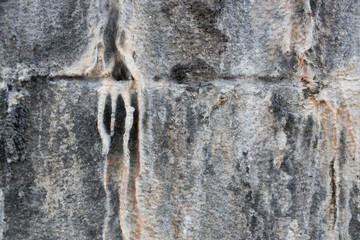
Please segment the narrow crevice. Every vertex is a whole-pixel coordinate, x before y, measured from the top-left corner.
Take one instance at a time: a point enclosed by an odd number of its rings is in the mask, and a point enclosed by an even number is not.
[[[36,80],[41,79],[41,80],[52,81],[64,80],[69,81],[79,81],[84,80],[89,81],[93,80],[96,81],[99,79],[97,78],[87,77],[84,75],[55,75],[53,76],[36,76]]]
[[[109,94],[106,98],[105,103],[105,105],[103,117],[103,123],[105,127],[107,134],[110,134],[111,115],[112,111],[111,106],[111,99]]]
[[[138,164],[138,126],[139,114],[137,96],[135,93],[131,98],[131,105],[135,110],[133,114],[133,123],[132,127],[130,131],[130,136],[128,145],[130,154],[130,171],[135,173],[137,172]]]
[[[330,168],[329,172],[330,178],[331,195],[330,202],[330,213],[332,214],[333,218],[332,226],[332,230],[334,230],[336,225],[337,217],[337,201],[336,197],[337,193],[336,176],[335,167],[335,158],[333,158],[330,163]]]
[[[113,157],[120,158],[123,154],[123,136],[125,131],[125,127],[126,111],[124,102],[123,98],[119,95],[117,98],[116,102],[115,121],[114,130],[114,134],[111,138],[109,153],[109,158]]]

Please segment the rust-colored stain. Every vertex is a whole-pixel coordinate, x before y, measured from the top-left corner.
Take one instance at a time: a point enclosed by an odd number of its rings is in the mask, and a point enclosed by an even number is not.
[[[303,54],[300,54],[299,59],[299,66],[302,67],[304,66],[304,58]]]
[[[162,88],[163,88],[164,84],[164,81],[160,81],[159,83],[159,87]]]
[[[111,77],[111,72],[106,72],[103,76],[104,78],[108,78]]]
[[[321,125],[327,129],[328,138],[332,143],[334,147],[334,152],[329,163],[329,167],[330,185],[331,193],[329,201],[329,213],[332,217],[331,228],[333,232],[336,226],[338,214],[337,197],[337,183],[336,162],[339,157],[338,154],[338,150],[339,146],[338,141],[340,140],[338,136],[339,132],[338,132],[341,126],[346,128],[348,132],[348,138],[352,148],[351,153],[354,161],[356,157],[356,138],[353,124],[351,114],[349,108],[345,102],[341,103],[338,108],[333,107],[331,103],[323,99],[318,101],[315,96],[311,96],[310,99],[313,103],[317,111],[317,115],[321,117]]]
[[[336,225],[337,217],[337,189],[336,172],[335,163],[336,165],[338,140],[337,132],[338,132],[337,128],[337,124],[339,121],[337,112],[341,114],[341,110],[334,111],[332,107],[330,102],[325,100],[320,100],[319,103],[321,111],[320,112],[322,126],[329,125],[329,138],[330,142],[333,137],[334,154],[329,162],[329,167],[330,187],[331,193],[329,201],[329,213],[333,219],[331,225],[332,230],[334,230]]]
[[[140,131],[141,123],[140,119],[141,113],[141,104],[138,104],[139,117],[137,129],[137,139],[138,145],[137,143],[138,161],[138,167],[136,175],[134,178],[134,189],[133,200],[137,214],[138,221],[137,221],[135,230],[132,231],[132,233],[137,239],[141,239],[141,234],[143,222],[142,214],[141,213],[137,198],[137,188],[136,186],[137,180],[140,175],[141,161],[141,153],[140,149],[141,149],[140,143],[141,145],[140,135]]]
[[[350,140],[351,143],[353,147],[352,154],[354,156],[353,160],[355,160],[356,156],[357,146],[356,141],[356,137],[353,124],[352,121],[351,114],[348,107],[344,105],[343,106],[346,110],[346,120],[348,132]]]
[[[125,221],[124,211],[124,207],[126,195],[126,191],[128,183],[127,178],[128,180],[128,171],[129,171],[127,166],[125,166],[124,165],[123,170],[121,185],[121,189],[120,206],[120,217],[119,215],[120,221],[120,229],[124,230],[125,229],[124,225]]]
[[[136,80],[132,81],[132,83],[129,89],[132,90],[134,90],[136,86],[136,81],[134,81]]]
[[[115,165],[119,167],[123,165],[123,161],[117,158],[113,157],[109,157],[108,160],[108,167]]]
[[[316,109],[316,110],[318,114],[319,107],[319,103],[316,98],[315,96],[311,96],[310,99],[313,103]]]
[[[306,40],[306,38],[299,28],[301,26],[300,21],[301,20],[297,20],[292,23],[292,28],[290,36],[290,41],[292,42],[294,40],[300,40],[300,42],[298,43],[305,44]]]
[[[337,135],[337,129],[336,125],[337,121],[337,117],[336,114],[331,106],[330,102],[325,100],[320,100],[320,106],[324,106],[323,111],[320,112],[321,116],[322,116],[322,120],[321,120],[324,126],[330,117],[331,121],[332,120],[331,124],[334,125],[331,127],[333,127],[334,139],[333,144],[336,150],[338,140]]]

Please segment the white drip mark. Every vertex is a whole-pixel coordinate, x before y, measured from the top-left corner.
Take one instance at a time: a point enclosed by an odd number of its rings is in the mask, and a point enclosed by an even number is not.
[[[111,138],[114,134],[116,115],[117,100],[120,95],[123,99],[126,113],[125,120],[125,130],[123,136],[122,176],[121,186],[119,190],[120,205],[119,209],[120,227],[122,231],[124,240],[126,239],[125,214],[125,203],[128,181],[130,158],[130,151],[128,147],[128,142],[130,137],[130,133],[133,123],[133,115],[135,108],[131,106],[131,90],[133,81],[125,81],[117,82],[110,78],[106,78],[103,83],[103,85],[99,90],[98,113],[97,125],[100,136],[102,140],[102,152],[105,158],[104,177],[104,186],[106,194],[106,214],[103,231],[103,240],[108,238],[107,234],[111,231],[111,226],[109,226],[111,214],[112,214],[110,201],[112,196],[108,189],[108,158],[107,156],[109,152],[111,143]],[[104,123],[104,113],[107,97],[111,98],[111,112],[110,135],[106,130]]]
[[[130,136],[130,132],[133,122],[133,114],[135,110],[131,105],[131,100],[130,93],[131,89],[132,81],[128,81],[118,82],[111,79],[107,78],[104,82],[103,86],[99,90],[98,113],[98,117],[97,122],[98,130],[102,140],[103,150],[103,155],[106,156],[109,152],[111,136],[115,135],[114,134],[115,123],[116,107],[117,103],[116,102],[119,95],[122,97],[125,105],[126,114],[125,123],[125,130],[123,139],[124,143],[123,142],[124,153],[126,157],[129,157],[128,141]],[[109,96],[111,99],[111,104],[112,106],[111,113],[110,134],[107,133],[104,123],[104,114],[106,99]]]
[[[121,94],[124,100],[126,112],[125,126],[125,130],[123,140],[124,153],[126,158],[129,159],[130,155],[130,152],[128,147],[128,143],[130,136],[130,131],[132,127],[133,123],[133,114],[135,110],[131,105],[131,98],[129,93],[127,92],[123,92],[125,93]],[[125,162],[128,164],[128,161]],[[125,166],[128,167],[128,165]]]
[[[110,135],[107,134],[105,128],[103,120],[104,118],[104,112],[106,99],[108,95],[104,90],[103,92],[101,88],[100,91],[100,95],[98,103],[98,119],[97,124],[99,133],[102,140],[102,153],[105,157],[106,156],[109,150],[110,144],[110,139],[111,141]]]
[[[112,109],[111,116],[110,131],[110,135],[113,136],[114,134],[115,118],[117,103],[117,96],[118,98],[117,94],[115,98],[115,96],[111,96],[111,103]]]
[[[133,124],[133,114],[135,110],[131,105],[131,98],[129,92],[130,91],[124,91],[120,94],[123,98],[126,112],[125,125],[125,129],[123,137],[123,150],[124,154],[123,163],[123,169],[122,180],[120,205],[120,216],[121,220],[120,223],[123,234],[123,238],[127,240],[127,232],[124,232],[128,229],[125,226],[126,221],[125,220],[125,201],[127,193],[128,179],[130,163],[130,151],[128,145],[129,140],[130,136],[130,132]]]

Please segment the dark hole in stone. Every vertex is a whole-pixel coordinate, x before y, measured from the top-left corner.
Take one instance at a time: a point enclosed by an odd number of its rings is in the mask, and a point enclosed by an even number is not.
[[[186,64],[187,65],[180,64],[176,64],[178,65],[173,66],[171,70],[171,78],[176,81],[176,82],[180,84],[185,83],[188,78],[188,75],[191,70],[191,69],[190,65]]]
[[[161,77],[159,75],[155,75],[153,78],[154,81],[156,82],[160,81]]]
[[[116,62],[114,68],[111,74],[112,74],[113,78],[117,81],[123,81],[134,80],[134,79],[127,67],[124,64],[121,60],[117,61]]]
[[[109,152],[109,157],[113,157],[113,156],[117,157],[122,156],[123,152],[123,137],[125,129],[125,125],[126,111],[125,107],[124,102],[121,96],[118,96],[116,103],[115,119],[114,134],[111,139],[111,146]]]
[[[112,109],[111,108],[111,101],[110,96],[107,96],[106,98],[104,111],[103,118],[103,123],[105,127],[106,132],[109,134],[110,134],[110,130],[111,116]]]
[[[138,105],[137,96],[138,95],[134,94],[131,99],[131,106],[135,108],[135,110],[133,114],[133,123],[132,127],[130,131],[130,136],[128,144],[130,155],[130,168],[133,170],[137,169],[138,165],[138,126],[139,116]]]

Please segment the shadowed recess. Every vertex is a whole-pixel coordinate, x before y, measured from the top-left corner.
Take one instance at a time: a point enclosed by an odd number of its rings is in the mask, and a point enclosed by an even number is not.
[[[117,81],[123,81],[134,80],[130,72],[123,62],[119,59],[116,60],[115,65],[111,74],[112,74],[113,78]]]
[[[131,106],[135,108],[135,110],[133,114],[133,125],[130,131],[130,132],[129,145],[128,143],[130,154],[130,170],[136,170],[138,167],[138,125],[139,115],[138,106],[137,95],[133,94],[131,98]]]
[[[107,134],[110,134],[111,115],[112,110],[111,107],[111,100],[109,94],[106,98],[104,111],[103,118],[103,123],[105,127]]]
[[[118,96],[116,103],[115,122],[114,130],[114,134],[111,139],[111,144],[109,152],[109,158],[115,157],[119,157],[123,155],[123,137],[125,129],[125,125],[126,111],[124,102],[121,96]]]

